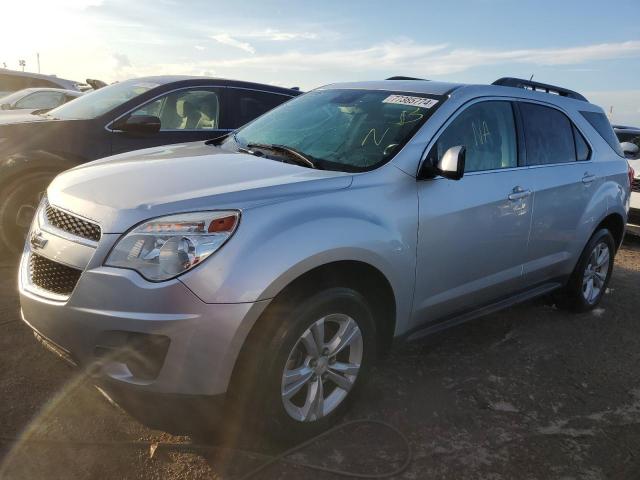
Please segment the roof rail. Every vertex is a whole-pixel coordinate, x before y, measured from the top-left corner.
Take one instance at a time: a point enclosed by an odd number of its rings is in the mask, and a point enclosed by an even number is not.
[[[589,101],[582,95],[574,91],[561,87],[529,80],[510,77],[502,77],[491,84],[493,85],[506,86],[510,87],[521,88],[534,91],[540,91],[587,102]]]
[[[387,80],[415,80],[430,81],[426,79],[412,77],[404,76],[393,76],[386,79]]]

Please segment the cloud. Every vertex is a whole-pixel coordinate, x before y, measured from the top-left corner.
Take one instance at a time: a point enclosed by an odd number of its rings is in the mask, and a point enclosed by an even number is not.
[[[241,37],[254,38],[273,41],[287,41],[303,39],[318,39],[318,34],[311,32],[290,32],[274,29],[268,29],[261,31],[242,34]]]
[[[252,54],[255,54],[255,49],[250,43],[244,42],[232,37],[228,34],[224,33],[222,33],[211,36],[212,39],[222,44],[237,48]]]
[[[115,70],[122,70],[126,68],[131,67],[131,62],[128,56],[124,54],[118,53],[113,53],[112,56],[115,62]]]
[[[205,50],[205,47],[201,45],[195,45],[194,47],[196,50],[203,51]]]
[[[264,69],[273,70],[274,66],[296,71],[329,69],[353,71],[357,69],[370,70],[388,70],[408,72],[421,75],[444,75],[460,72],[474,67],[510,63],[524,63],[538,65],[576,65],[592,61],[640,56],[640,41],[632,41],[565,48],[500,50],[460,49],[452,49],[446,44],[429,45],[417,43],[408,39],[404,39],[374,45],[368,48],[314,52],[295,50],[280,53],[216,61],[217,67]]]

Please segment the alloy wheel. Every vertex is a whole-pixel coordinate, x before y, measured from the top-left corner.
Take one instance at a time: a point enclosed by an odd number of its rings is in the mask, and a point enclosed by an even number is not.
[[[312,324],[300,337],[289,354],[282,376],[281,389],[282,402],[288,415],[297,421],[308,422],[319,420],[332,412],[344,401],[355,382],[361,366],[363,354],[363,339],[361,330],[353,318],[345,314],[332,314],[321,318]]]
[[[592,251],[589,257],[588,262],[583,275],[582,288],[583,298],[590,304],[594,304],[598,299],[602,293],[607,277],[609,271],[610,253],[608,245],[604,242],[599,242]]]

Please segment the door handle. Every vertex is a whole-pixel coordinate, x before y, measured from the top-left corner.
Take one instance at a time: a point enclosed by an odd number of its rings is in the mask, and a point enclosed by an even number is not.
[[[596,179],[596,176],[592,174],[587,172],[584,175],[582,178],[582,183],[587,184],[591,183],[592,182]]]
[[[531,190],[526,190],[521,187],[517,186],[513,190],[508,196],[509,201],[516,201],[527,197],[531,195]]]

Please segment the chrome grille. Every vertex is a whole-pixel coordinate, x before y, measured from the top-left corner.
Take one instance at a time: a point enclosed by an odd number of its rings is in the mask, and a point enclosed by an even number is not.
[[[631,184],[631,191],[636,192],[640,192],[640,178],[637,178],[633,180]]]
[[[101,230],[99,225],[67,213],[48,204],[45,211],[47,222],[51,225],[59,229],[74,235],[97,242],[101,239]]]
[[[82,271],[50,260],[36,254],[31,254],[29,260],[29,276],[32,284],[44,290],[60,295],[70,295],[75,287],[82,273]]]

